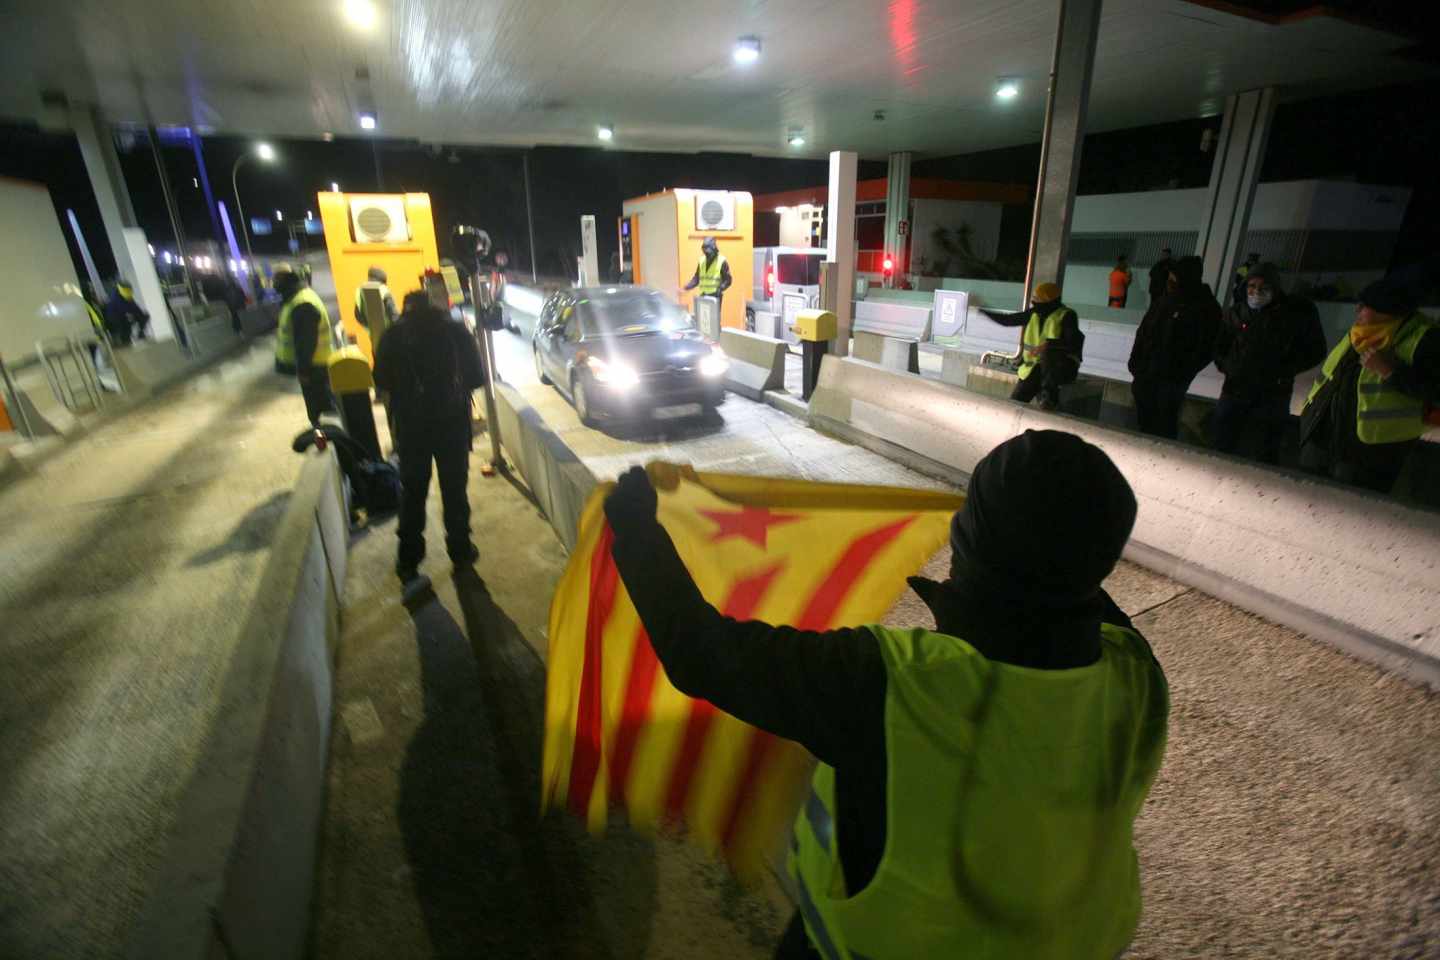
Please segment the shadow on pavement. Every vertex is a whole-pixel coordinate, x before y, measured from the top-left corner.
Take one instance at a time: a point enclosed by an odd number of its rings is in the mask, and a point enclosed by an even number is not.
[[[656,898],[655,852],[651,843],[624,835],[594,841],[567,815],[540,816],[540,764],[543,726],[544,668],[514,622],[500,609],[473,570],[454,576],[466,627],[462,628],[432,593],[420,599],[411,609],[421,664],[425,719],[407,749],[401,774],[399,820],[411,870],[435,957],[626,957],[644,955]]]
[[[675,442],[696,439],[724,431],[726,421],[719,410],[671,419],[659,419],[652,417],[641,417],[624,420],[601,420],[595,428],[614,439],[639,442]]]
[[[255,506],[242,517],[225,540],[201,552],[195,554],[187,561],[187,565],[193,567],[208,565],[234,553],[247,553],[269,548],[271,541],[271,535],[284,513],[291,491],[287,489],[275,492],[268,500]]]

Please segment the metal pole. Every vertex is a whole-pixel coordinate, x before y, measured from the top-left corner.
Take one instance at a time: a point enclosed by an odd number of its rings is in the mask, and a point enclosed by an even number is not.
[[[189,267],[184,233],[181,226],[159,145],[158,130],[152,125],[148,129],[151,148],[168,214],[170,218],[184,277],[192,302],[199,303],[199,292]]]
[[[530,260],[532,271],[532,283],[538,283],[533,221],[530,178],[528,164],[529,151],[522,156],[527,222],[529,240]]]
[[[471,296],[475,311],[476,328],[479,334],[486,376],[483,390],[486,408],[487,432],[490,438],[491,450],[490,471],[481,471],[490,476],[495,470],[504,468],[496,404],[494,392],[494,385],[498,374],[495,367],[492,334],[481,313],[488,313],[491,297],[484,292],[478,263],[471,275]]]
[[[241,154],[232,167],[232,192],[235,198],[237,214],[242,226],[242,234],[245,244],[248,268],[246,272],[251,288],[251,293],[259,302],[259,289],[255,279],[257,269],[254,259],[248,227],[238,191],[238,170],[249,155],[247,151]]]
[[[1032,217],[1032,229],[1027,258],[1026,272],[1020,305],[1022,310],[1028,306],[1033,292],[1034,268],[1038,244],[1042,203],[1049,156],[1049,146],[1053,125],[1055,105],[1055,87],[1060,61],[1065,19],[1065,0],[1060,0],[1057,33],[1048,84],[1046,107],[1042,131],[1041,154],[1038,172],[1035,200]]]

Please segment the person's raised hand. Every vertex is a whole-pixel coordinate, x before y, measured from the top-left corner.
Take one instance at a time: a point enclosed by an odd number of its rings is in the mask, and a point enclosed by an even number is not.
[[[1367,350],[1361,353],[1361,361],[1364,368],[1384,378],[1388,378],[1395,370],[1396,359],[1394,353],[1388,349],[1382,350]]]
[[[656,516],[657,494],[645,470],[635,465],[620,476],[614,488],[605,499],[604,508],[607,519],[614,530],[618,532],[633,528],[637,525],[653,522]]]

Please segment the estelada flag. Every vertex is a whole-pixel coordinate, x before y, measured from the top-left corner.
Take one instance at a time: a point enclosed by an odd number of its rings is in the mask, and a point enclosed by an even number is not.
[[[615,567],[602,501],[614,484],[604,484],[592,494],[581,516],[576,547],[554,595],[550,613],[543,798],[545,808],[566,806],[598,833],[616,812],[638,828],[679,828],[713,854],[722,854],[740,876],[753,876],[784,845],[814,761],[800,745],[774,737],[677,691],[667,680]],[[656,462],[646,469],[658,491],[658,516],[705,598],[726,616],[818,630],[878,622],[906,587],[906,577],[918,571],[947,539],[950,517],[964,499],[939,492],[704,473]]]

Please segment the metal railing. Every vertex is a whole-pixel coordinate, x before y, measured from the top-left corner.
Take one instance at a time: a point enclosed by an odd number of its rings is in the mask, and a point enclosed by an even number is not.
[[[42,338],[36,341],[36,351],[48,383],[57,401],[74,415],[103,409],[103,390],[88,351],[89,344],[94,343],[98,346],[100,341],[87,340],[84,346],[76,335],[63,337]]]

